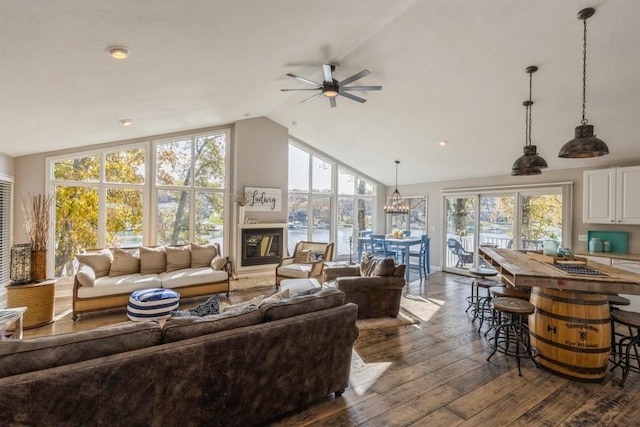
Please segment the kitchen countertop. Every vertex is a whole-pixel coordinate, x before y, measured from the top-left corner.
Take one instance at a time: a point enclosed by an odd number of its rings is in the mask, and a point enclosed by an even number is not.
[[[580,256],[590,256],[606,258],[615,259],[629,260],[634,261],[640,261],[640,254],[626,253],[604,252],[577,251],[573,254]]]
[[[592,261],[588,261],[586,265],[591,268],[605,274],[604,276],[592,276],[566,273],[553,265],[530,257],[526,253],[516,250],[482,247],[478,248],[480,256],[492,264],[501,274],[503,279],[516,287],[522,287],[526,288],[537,287],[599,293],[619,293],[640,295],[640,275],[621,269]]]

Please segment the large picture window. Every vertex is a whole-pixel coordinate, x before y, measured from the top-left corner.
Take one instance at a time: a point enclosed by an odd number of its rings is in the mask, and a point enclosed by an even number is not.
[[[228,130],[224,129],[203,134],[189,135],[171,140],[150,141],[134,145],[106,149],[101,151],[49,159],[48,163],[51,188],[55,195],[54,260],[54,273],[56,277],[71,276],[75,270],[73,262],[76,253],[86,249],[106,247],[135,247],[141,245],[150,245],[218,242],[224,248],[224,203],[226,191]]]
[[[371,229],[373,222],[373,206],[375,206],[375,188],[373,184],[340,164],[322,158],[319,154],[291,142],[289,146],[288,225],[288,250],[291,255],[296,243],[303,240],[335,243],[335,256],[347,260],[350,254],[354,254],[358,236],[360,231]]]

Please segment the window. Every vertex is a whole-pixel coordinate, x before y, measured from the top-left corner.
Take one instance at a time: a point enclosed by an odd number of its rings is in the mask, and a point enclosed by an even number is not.
[[[50,181],[56,199],[54,241],[54,273],[56,277],[71,276],[74,272],[74,255],[84,249],[107,247],[133,247],[145,244],[149,245],[217,242],[223,246],[224,206],[226,183],[228,130],[220,130],[201,135],[190,135],[171,140],[154,141],[61,158],[51,158],[48,162]]]
[[[417,237],[427,234],[427,196],[410,196],[408,197],[404,197],[404,201],[409,208],[409,212],[406,214],[393,214],[391,217],[391,230],[399,230],[408,231],[410,236]]]
[[[224,212],[224,198],[226,158],[226,133],[220,133],[155,143],[156,173],[156,243],[173,245],[194,242],[201,244],[215,242],[222,244],[222,235]]]
[[[11,231],[13,180],[9,177],[0,175],[0,284],[3,286],[10,283],[10,254],[12,229]]]
[[[354,253],[358,232],[371,228],[373,221],[373,207],[375,203],[374,185],[336,162],[327,161],[315,153],[294,143],[289,144],[289,153],[288,242],[287,247],[291,255],[297,241],[308,240],[335,243],[335,256],[345,259]]]

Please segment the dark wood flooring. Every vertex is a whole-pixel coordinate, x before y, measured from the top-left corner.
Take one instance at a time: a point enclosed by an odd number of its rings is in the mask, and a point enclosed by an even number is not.
[[[414,315],[422,319],[419,324],[361,331],[354,348],[350,385],[341,397],[328,397],[274,421],[272,426],[532,426],[640,426],[640,374],[631,372],[623,389],[617,385],[622,375],[620,369],[608,373],[603,383],[583,383],[561,378],[535,366],[529,359],[522,362],[522,377],[518,376],[515,359],[498,353],[488,363],[486,359],[490,352],[484,333],[477,333],[477,323],[471,324],[469,314],[465,312],[470,278],[438,272],[421,282],[417,280],[408,285],[403,304]],[[78,322],[70,322],[69,315],[62,312],[54,324],[24,332],[27,337],[84,329],[127,320],[123,311],[86,315]],[[235,302],[263,293],[263,289],[231,293],[230,300]]]

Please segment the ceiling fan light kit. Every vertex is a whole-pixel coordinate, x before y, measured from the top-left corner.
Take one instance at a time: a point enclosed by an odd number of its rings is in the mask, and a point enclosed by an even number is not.
[[[575,128],[575,137],[563,145],[558,155],[561,158],[586,158],[607,155],[609,152],[607,145],[601,140],[594,135],[594,129],[593,125],[589,125],[585,115],[586,105],[586,69],[587,35],[587,19],[595,14],[595,8],[586,8],[578,12],[577,18],[583,21],[583,54],[582,117],[581,124]]]
[[[321,95],[329,98],[331,108],[337,107],[336,97],[341,96],[363,104],[367,100],[360,97],[346,92],[349,91],[358,91],[381,90],[383,86],[346,86],[349,84],[370,74],[366,69],[347,78],[341,81],[337,81],[333,76],[335,69],[335,65],[329,64],[323,64],[323,70],[324,80],[322,84],[290,73],[286,75],[316,87],[313,88],[283,89],[280,91],[296,91],[303,90],[319,91],[319,92],[301,101],[301,103],[305,103]]]
[[[404,202],[397,187],[398,178],[398,166],[400,161],[396,160],[396,186],[394,191],[391,196],[389,205],[385,206],[384,210],[386,214],[408,214],[409,210],[408,206]]]
[[[523,102],[522,105],[525,106],[525,144],[522,155],[513,163],[511,176],[536,175],[541,174],[541,170],[548,167],[547,162],[537,152],[537,146],[531,144],[532,114],[532,74],[538,70],[538,66],[528,66],[525,70],[529,75],[529,99]]]

